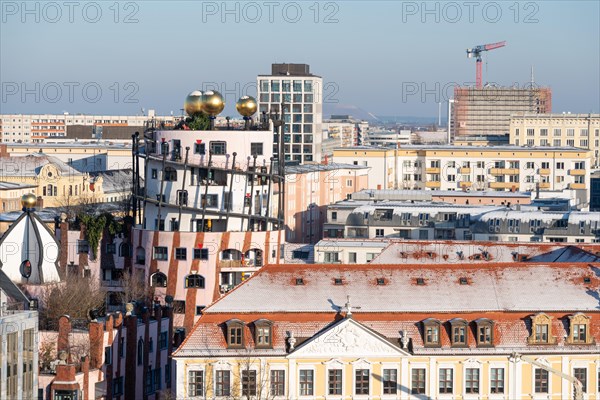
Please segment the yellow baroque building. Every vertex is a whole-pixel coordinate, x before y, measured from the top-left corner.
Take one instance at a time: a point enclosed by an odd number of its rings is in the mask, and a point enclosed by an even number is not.
[[[27,184],[35,187],[32,191],[38,198],[38,206],[43,207],[68,207],[83,203],[95,203],[103,201],[102,180],[96,180],[87,173],[81,172],[55,157],[40,153],[35,153],[27,156],[17,157],[0,157],[0,180],[5,182]]]
[[[195,399],[496,399],[599,399],[600,361],[600,265],[580,262],[542,264],[533,262],[470,264],[413,265],[312,265],[266,266],[251,278],[207,308],[186,339],[173,355],[176,365],[176,398]]]

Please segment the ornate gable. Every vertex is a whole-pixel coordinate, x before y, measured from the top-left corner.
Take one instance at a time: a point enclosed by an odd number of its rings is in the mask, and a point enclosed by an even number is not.
[[[332,325],[305,342],[294,351],[288,355],[288,358],[340,358],[349,357],[358,358],[365,357],[409,355],[405,351],[388,341],[383,337],[350,318],[347,318],[337,323]]]

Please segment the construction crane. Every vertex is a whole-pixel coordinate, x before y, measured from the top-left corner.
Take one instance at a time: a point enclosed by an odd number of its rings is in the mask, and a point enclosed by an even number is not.
[[[574,392],[574,400],[584,400],[583,391],[583,386],[581,382],[576,378],[572,376],[566,374],[561,371],[548,366],[538,361],[532,357],[527,356],[514,352],[510,357],[511,361],[517,362],[520,361],[524,361],[529,363],[549,372],[558,376],[565,380],[569,381],[573,384]]]
[[[501,42],[476,46],[466,50],[468,58],[476,58],[476,88],[482,88],[482,52],[491,50],[506,46],[506,40]]]

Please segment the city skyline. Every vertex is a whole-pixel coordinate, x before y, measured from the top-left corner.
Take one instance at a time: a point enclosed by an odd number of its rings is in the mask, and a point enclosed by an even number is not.
[[[312,73],[323,77],[324,116],[334,112],[363,115],[408,115],[420,117],[437,117],[438,104],[451,97],[453,84],[475,84],[475,61],[467,58],[465,50],[476,45],[507,40],[507,47],[484,54],[483,80],[499,85],[525,87],[530,84],[532,65],[536,84],[550,87],[553,92],[553,112],[597,113],[600,108],[600,41],[598,17],[600,10],[598,2],[517,3],[359,2],[339,3],[253,2],[249,3],[189,2],[164,3],[160,2],[77,3],[69,9],[60,2],[53,8],[41,3],[3,2],[0,42],[1,113],[35,113],[140,114],[142,109],[155,109],[159,115],[179,115],[185,96],[194,89],[217,89],[224,94],[227,104],[223,114],[235,116],[234,102],[244,94],[256,95],[256,75],[269,73],[272,62],[310,63]]]

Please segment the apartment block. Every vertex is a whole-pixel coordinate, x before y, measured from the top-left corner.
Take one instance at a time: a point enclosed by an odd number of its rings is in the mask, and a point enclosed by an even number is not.
[[[323,82],[321,77],[312,74],[308,64],[272,64],[272,70],[270,75],[258,75],[257,80],[259,113],[273,113],[282,114],[281,105],[284,104],[283,115],[283,127],[284,159],[302,163],[309,162],[321,162],[322,153],[323,89]],[[276,132],[274,142],[273,154],[277,155],[280,141]]]
[[[589,198],[591,153],[587,150],[570,147],[535,147],[529,148],[517,146],[480,147],[476,146],[418,146],[414,145],[393,149],[362,146],[351,149],[335,149],[334,154],[334,162],[368,166],[372,168],[369,183],[371,188],[384,189],[453,190],[492,191],[555,191],[574,190],[582,209],[588,208]]]
[[[591,166],[598,167],[600,158],[600,114],[535,114],[521,113],[510,116],[510,135],[509,139],[511,144],[530,147],[567,146],[590,150],[591,154]]]

